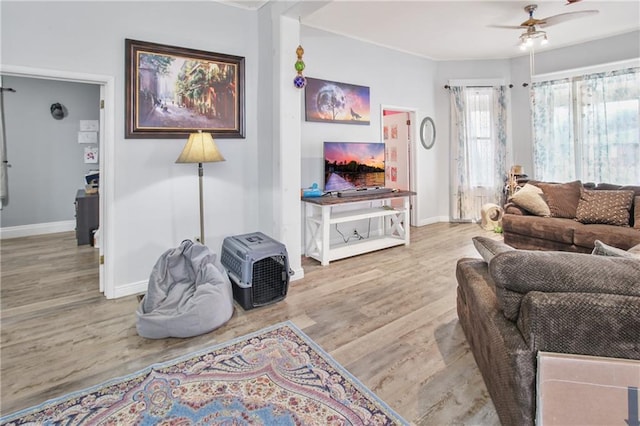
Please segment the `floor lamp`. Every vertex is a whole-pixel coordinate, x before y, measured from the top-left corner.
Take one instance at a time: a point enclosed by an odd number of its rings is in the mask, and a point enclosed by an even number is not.
[[[203,168],[202,163],[207,162],[216,162],[225,161],[225,159],[219,151],[210,133],[205,133],[199,131],[190,135],[187,142],[181,153],[175,163],[198,163],[199,189],[200,225],[200,243],[205,245],[204,225],[203,192]]]

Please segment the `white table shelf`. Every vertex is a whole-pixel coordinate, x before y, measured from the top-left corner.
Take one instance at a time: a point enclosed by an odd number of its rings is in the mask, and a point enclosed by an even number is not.
[[[410,241],[409,210],[409,197],[415,193],[408,191],[399,191],[389,193],[366,195],[355,197],[343,198],[332,196],[302,198],[305,205],[305,255],[320,261],[323,266],[331,261],[399,245],[409,245]],[[379,233],[360,240],[331,244],[330,237],[331,225],[358,221],[367,219],[379,219]],[[391,200],[398,198],[403,199],[403,206],[398,208],[391,207]],[[349,206],[350,210],[338,209],[345,206]]]

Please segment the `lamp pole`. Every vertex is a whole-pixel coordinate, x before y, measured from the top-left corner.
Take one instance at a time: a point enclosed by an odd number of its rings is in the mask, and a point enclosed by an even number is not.
[[[204,245],[205,244],[204,221],[203,171],[203,162],[215,162],[226,161],[219,151],[210,133],[205,133],[199,131],[196,133],[191,133],[187,142],[181,153],[175,163],[198,163],[198,169],[199,196],[200,234],[199,242]]]
[[[203,165],[201,161],[198,164],[199,188],[199,197],[200,219],[200,242],[203,246],[205,244],[204,227],[204,222],[203,215],[204,211],[203,206]]]

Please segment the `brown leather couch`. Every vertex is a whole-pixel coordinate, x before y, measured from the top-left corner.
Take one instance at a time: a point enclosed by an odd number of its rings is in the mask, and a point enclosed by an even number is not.
[[[640,260],[569,252],[510,250],[498,253],[488,262],[481,259],[463,258],[457,262],[457,310],[460,323],[498,414],[502,425],[534,426],[536,412],[536,394],[537,352],[542,351],[633,359],[640,359],[640,341],[637,334],[640,327]]]
[[[608,184],[585,184],[582,188],[590,190],[633,190],[635,194],[634,200],[631,206],[628,223],[624,226],[596,223],[585,224],[571,217],[546,217],[536,216],[515,204],[510,202],[505,205],[505,213],[502,219],[504,242],[515,248],[533,250],[553,250],[589,253],[593,250],[595,239],[599,240],[609,245],[626,250],[640,243],[640,186],[624,186]],[[543,182],[529,181],[535,186]],[[578,203],[579,199],[574,199],[571,203]],[[572,208],[577,209],[577,205]]]

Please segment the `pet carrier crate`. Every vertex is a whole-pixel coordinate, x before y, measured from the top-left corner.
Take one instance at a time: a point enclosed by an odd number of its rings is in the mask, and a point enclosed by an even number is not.
[[[232,283],[234,299],[246,310],[276,302],[284,299],[287,293],[290,275],[288,256],[285,246],[260,232],[256,232],[236,236],[226,237],[223,242],[221,257],[221,263],[227,271]]]

